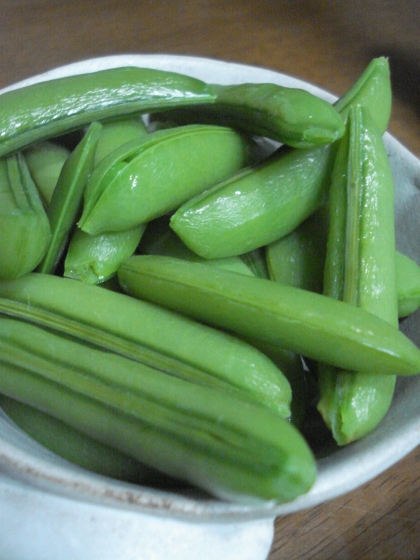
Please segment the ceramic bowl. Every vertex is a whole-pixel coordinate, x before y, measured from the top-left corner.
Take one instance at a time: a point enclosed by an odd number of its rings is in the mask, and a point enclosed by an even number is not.
[[[420,376],[399,380],[392,406],[387,416],[371,435],[318,461],[318,479],[311,491],[293,502],[281,505],[266,504],[250,506],[228,503],[202,496],[199,492],[156,490],[114,480],[88,472],[59,458],[40,446],[22,432],[0,411],[0,551],[21,550],[21,555],[0,556],[4,558],[24,558],[30,560],[37,558],[93,560],[148,558],[229,558],[254,559],[266,557],[272,537],[272,522],[275,517],[308,508],[352,490],[378,475],[411,451],[420,443]],[[301,87],[329,101],[336,99],[321,89],[292,77],[265,69],[203,58],[162,55],[120,55],[88,60],[65,66],[17,84],[13,88],[43,80],[119,66],[131,65],[177,71],[214,83],[271,82],[286,86]],[[420,262],[420,229],[417,222],[420,211],[420,162],[389,134],[385,138],[396,183],[396,216],[398,249]],[[403,321],[402,329],[420,346],[420,312]]]

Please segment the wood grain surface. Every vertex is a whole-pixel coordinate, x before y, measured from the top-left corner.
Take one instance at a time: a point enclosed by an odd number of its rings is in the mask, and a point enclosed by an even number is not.
[[[302,78],[339,96],[351,85],[374,56],[388,56],[391,68],[394,96],[393,112],[389,130],[416,155],[420,156],[420,48],[419,33],[420,13],[418,0],[356,0],[349,2],[321,0],[165,0],[0,0],[0,87],[63,64],[103,55],[135,53],[161,53],[203,56],[266,67]],[[380,476],[347,495],[304,512],[277,519],[275,537],[269,560],[297,559],[344,560],[417,560],[420,556],[420,481],[419,476],[420,448]]]

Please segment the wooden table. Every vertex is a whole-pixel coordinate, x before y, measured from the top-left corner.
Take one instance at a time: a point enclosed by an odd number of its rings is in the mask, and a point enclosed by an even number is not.
[[[98,56],[122,53],[165,53],[203,56],[267,67],[302,78],[338,95],[350,86],[374,56],[389,56],[393,79],[394,101],[390,131],[412,151],[420,157],[420,43],[418,39],[419,13],[417,0],[367,0],[363,2],[344,2],[324,0],[168,0],[12,0],[0,0],[0,87],[63,64]],[[348,560],[371,559],[414,560],[420,557],[420,483],[419,474],[420,448],[371,483],[347,495],[302,513],[280,518],[276,522],[276,533],[269,560],[320,559]]]

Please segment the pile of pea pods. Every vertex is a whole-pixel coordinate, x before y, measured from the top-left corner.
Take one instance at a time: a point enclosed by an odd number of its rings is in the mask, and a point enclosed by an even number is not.
[[[389,410],[397,377],[420,373],[420,351],[398,328],[399,320],[420,308],[420,266],[395,248],[393,177],[383,140],[391,112],[391,90],[388,60],[373,59],[355,84],[333,105],[305,91],[272,84],[213,85],[181,74],[159,70],[125,67],[52,80],[0,94],[0,324],[0,405],[15,423],[49,449],[84,468],[114,478],[152,486],[191,484],[221,499],[249,502],[271,500],[281,504],[309,491],[316,479],[316,457],[371,433]],[[314,432],[325,434],[322,447],[311,436]]]

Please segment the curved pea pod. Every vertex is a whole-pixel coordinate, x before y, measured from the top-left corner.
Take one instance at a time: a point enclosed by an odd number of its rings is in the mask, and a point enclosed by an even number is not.
[[[36,186],[47,206],[49,205],[60,174],[63,166],[71,152],[68,148],[50,140],[45,140],[27,148],[23,153],[30,172]]]
[[[349,134],[341,144],[337,156],[330,196],[330,229],[324,279],[324,294],[364,309],[397,327],[398,316],[395,255],[394,199],[394,187],[392,173],[381,135],[367,112],[358,107],[349,114]],[[379,369],[363,368],[356,372],[342,371],[320,364],[318,371],[320,397],[318,408],[338,444],[343,445],[360,438],[371,432],[385,415],[392,400],[396,377],[387,375]]]
[[[69,461],[93,472],[110,477],[127,481],[141,482],[147,478],[146,473],[147,469],[131,457],[123,454],[111,447],[104,445],[81,432],[70,427],[51,416],[35,408],[0,394],[0,405],[2,409],[16,425],[49,450]]]
[[[64,263],[64,276],[91,284],[98,284],[107,281],[115,275],[121,263],[134,253],[140,241],[145,229],[145,223],[126,231],[105,233],[96,235],[90,235],[79,229],[75,230],[70,240]]]
[[[315,292],[322,293],[322,284],[326,250],[326,244],[328,232],[328,219],[327,205],[324,205],[289,234],[271,243],[265,247],[266,258],[270,277],[272,280]]]
[[[398,314],[401,319],[413,313],[420,307],[420,266],[412,259],[401,253],[397,252],[396,257],[396,273],[397,281],[398,303]]]
[[[195,262],[201,262],[213,266],[224,268],[245,274],[266,277],[268,274],[264,256],[260,251],[253,251],[252,253],[239,256],[217,259],[204,259],[189,249],[169,227],[169,218],[163,217],[147,224],[147,228],[137,252],[140,254],[147,254],[164,255]]]
[[[337,111],[331,104],[302,89],[282,86],[270,83],[245,83],[237,85],[218,85],[213,87],[217,96],[214,106],[202,106],[196,109],[192,108],[169,111],[166,117],[182,123],[203,122],[229,126],[249,134],[263,136],[296,148],[306,148],[334,142],[344,134],[344,123]]]
[[[308,357],[340,367],[355,370],[366,369],[389,374],[412,375],[420,372],[420,350],[401,332],[394,326],[365,310],[329,297],[264,279],[250,276],[169,257],[146,255],[135,255],[121,265],[118,274],[120,284],[124,290],[131,295],[177,311],[198,320],[236,333],[252,340],[270,343]]]
[[[285,418],[290,417],[291,387],[282,373],[269,359],[254,348],[232,336],[204,326],[179,315],[121,294],[62,277],[34,273],[10,282],[0,282],[0,311],[38,323],[46,327],[50,325],[65,334],[75,337],[79,332],[81,340],[95,344],[104,343],[110,350],[147,365],[169,371],[189,382],[203,384],[233,392],[238,391],[246,397],[272,409]]]
[[[91,73],[54,79],[5,92],[0,97],[1,114],[0,119],[0,127],[2,134],[0,144],[0,156],[15,151],[36,141],[53,137],[80,128],[93,121],[129,114],[147,112],[176,105],[187,105],[197,103],[211,103],[216,99],[212,87],[199,80],[181,74],[153,69],[129,67],[102,70]]]
[[[92,123],[82,140],[69,157],[64,164],[47,210],[47,214],[51,229],[51,239],[46,253],[37,268],[37,272],[48,273],[54,273],[63,252],[71,231],[74,226],[82,205],[84,189],[89,175],[92,171],[96,147],[102,128],[101,123]]]
[[[108,121],[102,122],[102,131],[97,144],[94,163],[95,167],[107,156],[113,151],[122,145],[133,140],[146,136],[148,134],[147,127],[139,115],[133,116],[119,117]]]
[[[41,200],[35,185],[31,177],[23,156],[19,153],[0,160],[0,187],[1,193],[0,226],[0,279],[9,279],[18,277],[34,270],[44,256],[50,241],[51,233],[49,222]]]
[[[326,198],[336,148],[335,144],[302,150],[281,149],[264,163],[256,166],[188,201],[177,210],[171,220],[171,226],[188,247],[206,258],[216,258],[243,253],[270,243],[291,232],[322,205]],[[382,128],[388,123],[391,93],[388,63],[385,59],[375,59],[352,88],[337,104],[341,116],[345,120],[350,106],[359,104],[369,108],[374,106],[375,119]]]
[[[1,363],[0,390],[7,395],[45,411],[60,420],[105,444],[109,445],[162,472],[193,484],[219,497],[250,503],[259,500],[289,501],[308,491],[314,482],[316,475],[315,460],[304,439],[291,424],[272,411],[242,398],[237,394],[186,381],[163,371],[141,365],[118,354],[103,351],[100,347],[88,345],[70,337],[62,337],[53,330],[9,318],[1,318]]]
[[[189,198],[214,184],[235,173],[247,164],[249,155],[248,141],[231,129],[223,127],[200,125],[193,125],[160,131],[149,135],[142,141],[130,143],[115,151],[99,165],[91,176],[86,190],[84,211],[78,225],[86,232],[94,235],[106,231],[121,231],[149,221],[172,211]]]

